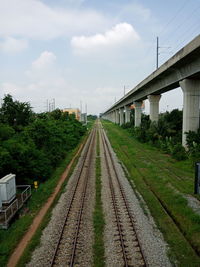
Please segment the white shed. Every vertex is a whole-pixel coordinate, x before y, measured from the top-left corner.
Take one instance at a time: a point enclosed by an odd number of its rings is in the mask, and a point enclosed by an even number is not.
[[[15,174],[9,174],[0,179],[0,191],[1,199],[2,203],[10,203],[16,196],[16,187]]]

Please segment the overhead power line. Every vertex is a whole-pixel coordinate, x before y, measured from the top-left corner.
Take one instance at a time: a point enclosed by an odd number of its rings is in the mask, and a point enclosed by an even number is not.
[[[173,33],[171,33],[171,36],[174,36],[177,31],[181,29],[183,26],[184,28],[184,32],[181,32],[181,35],[183,35],[185,31],[185,27],[188,28],[187,25],[188,27],[188,23],[194,16],[194,15],[198,10],[199,12],[200,6],[199,4],[198,6],[193,9],[192,12],[191,12],[184,18],[184,22],[186,22],[187,24],[186,24],[182,22],[177,26],[173,28]],[[163,38],[164,43],[167,40],[170,33],[167,36],[167,37]],[[189,28],[191,27],[190,25]],[[179,39],[178,37],[177,40]]]
[[[184,8],[190,1],[191,0],[185,0],[184,2],[175,13],[173,16],[173,17],[170,18],[163,28],[164,29],[160,31],[158,35],[161,36],[159,35],[163,34],[163,32],[165,32],[167,28],[175,19],[181,12]],[[152,45],[151,43],[151,45],[147,50],[146,55],[145,53],[145,58],[154,48],[155,44],[154,41]]]
[[[175,19],[181,12],[184,8],[186,5],[187,4],[191,1],[190,0],[186,0],[176,12],[172,18],[167,22],[159,34],[160,35],[164,32],[165,32],[167,28]]]

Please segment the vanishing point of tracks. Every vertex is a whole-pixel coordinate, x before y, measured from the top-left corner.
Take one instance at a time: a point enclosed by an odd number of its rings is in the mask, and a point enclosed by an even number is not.
[[[60,231],[60,233],[56,247],[50,266],[79,266],[81,255],[80,251],[82,250],[87,239],[85,235],[83,243],[81,242],[82,228],[85,210],[87,205],[86,200],[89,193],[90,173],[92,159],[95,157],[96,132],[96,128],[94,128],[91,133],[85,146],[84,153],[83,152],[81,163],[75,177],[73,190],[71,194],[69,203],[66,209],[66,213],[64,221]],[[113,215],[113,225],[116,230],[115,234],[112,238],[118,249],[117,253],[117,257],[119,257],[119,266],[124,266],[128,267],[132,266],[137,267],[146,266],[145,260],[142,251],[135,229],[135,223],[126,194],[121,182],[119,172],[116,166],[115,160],[112,154],[110,146],[106,136],[100,124],[98,123],[99,134],[105,165],[105,169],[107,176],[110,199],[110,211]],[[102,177],[103,180],[106,177]]]
[[[119,176],[112,153],[104,131],[101,127],[100,130],[100,134],[104,156],[105,164],[107,170],[108,182],[110,191],[112,206],[114,213],[114,218],[118,237],[116,241],[117,241],[119,246],[121,247],[120,251],[122,255],[123,259],[123,266],[146,266],[145,260],[135,228],[135,224],[134,219],[129,206],[130,205],[128,201]]]
[[[75,180],[76,180],[73,192],[72,191],[71,199],[67,208],[65,219],[63,224],[53,257],[50,266],[73,266],[78,264],[76,257],[80,250],[79,247],[79,236],[81,233],[81,227],[85,205],[86,199],[87,190],[89,181],[91,164],[92,158],[94,155],[96,135],[96,131],[97,130],[93,129],[87,141],[85,148],[84,155],[83,153],[81,164],[76,175]]]

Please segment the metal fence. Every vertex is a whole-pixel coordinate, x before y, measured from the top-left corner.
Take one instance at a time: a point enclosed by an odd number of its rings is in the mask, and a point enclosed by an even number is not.
[[[29,185],[18,185],[17,187],[17,191],[20,191],[20,193],[17,193],[15,200],[13,201],[8,205],[2,206],[2,210],[0,210],[0,228],[3,229],[7,229],[9,225],[10,220],[12,219],[17,212],[23,205],[26,201],[31,195],[31,186]]]

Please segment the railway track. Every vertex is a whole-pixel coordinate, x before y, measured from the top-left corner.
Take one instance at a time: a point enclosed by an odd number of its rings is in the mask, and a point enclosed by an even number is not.
[[[111,203],[113,211],[113,219],[116,226],[116,233],[114,239],[116,244],[118,257],[120,253],[122,260],[119,266],[124,266],[128,267],[133,266],[148,266],[145,262],[145,258],[135,229],[135,224],[133,216],[129,207],[129,203],[127,199],[126,194],[121,183],[117,168],[116,167],[112,153],[104,131],[101,125],[99,129],[103,152],[104,158],[108,180],[110,195]]]
[[[41,245],[35,250],[31,261],[27,266],[31,267],[38,266],[76,266],[83,267],[88,266],[93,266],[95,257],[93,247],[96,236],[94,230],[95,188],[95,168],[97,133],[98,131],[101,166],[101,198],[105,224],[102,234],[104,239],[105,257],[99,264],[105,265],[111,267],[119,266],[124,267],[163,266],[171,266],[163,253],[166,251],[165,245],[158,237],[153,223],[149,224],[149,220],[143,213],[137,199],[132,190],[114,153],[100,122],[98,122],[91,132],[83,149],[77,165],[67,185],[66,189],[52,213],[52,218],[48,225],[44,230],[41,239]],[[145,253],[143,255],[143,248]]]
[[[92,158],[94,156],[96,137],[96,129],[94,128],[91,133],[86,144],[85,150],[82,159],[81,163],[77,172],[73,190],[69,204],[67,208],[65,217],[56,246],[50,265],[51,266],[73,266],[79,263],[79,255],[81,250],[81,246],[85,244],[80,241],[81,237],[83,217],[86,204],[86,200],[89,188],[89,184],[91,164]]]

